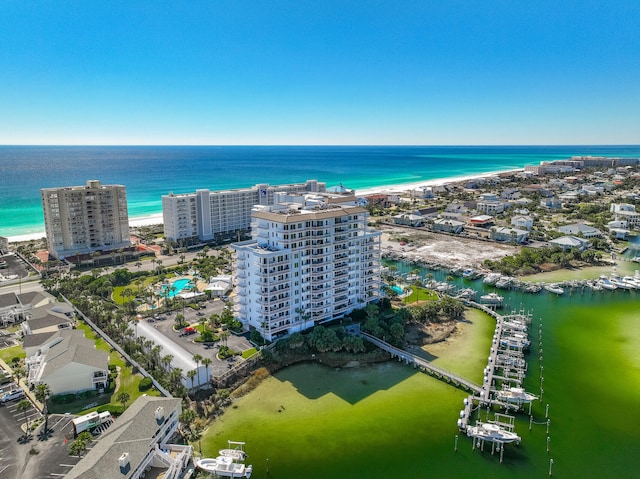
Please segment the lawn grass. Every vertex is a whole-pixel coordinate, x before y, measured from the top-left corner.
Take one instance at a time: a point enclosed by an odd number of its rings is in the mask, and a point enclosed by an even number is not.
[[[11,361],[14,357],[18,357],[22,359],[26,357],[26,353],[20,344],[15,346],[11,347],[0,350],[0,357],[3,361],[9,365],[11,365]]]
[[[404,303],[413,303],[419,301],[434,301],[438,300],[438,295],[434,291],[424,288],[412,286],[412,292],[408,296],[403,299]]]
[[[86,324],[80,323],[77,328],[84,331],[86,337],[95,341],[96,348],[109,353],[109,364],[112,364],[119,368],[120,374],[120,384],[118,389],[114,391],[109,402],[110,404],[117,405],[122,404],[116,398],[119,392],[127,392],[130,397],[130,403],[144,394],[151,396],[160,396],[160,392],[153,388],[143,392],[139,390],[138,386],[143,377],[140,373],[133,373],[132,367],[126,363],[125,359],[116,351],[112,349],[108,343],[102,338],[97,339],[94,331]]]
[[[124,304],[126,302],[131,301],[137,297],[138,287],[136,283],[137,279],[124,286],[116,286],[113,288],[112,297],[113,301],[120,305]],[[140,286],[140,290],[144,289],[150,285],[155,283],[160,280],[158,276],[151,276],[149,277],[145,277]],[[122,297],[122,292],[127,288],[132,290],[133,294],[134,295]]]
[[[257,349],[255,347],[244,351],[243,350],[241,357],[244,359],[246,359],[252,356],[257,353]]]

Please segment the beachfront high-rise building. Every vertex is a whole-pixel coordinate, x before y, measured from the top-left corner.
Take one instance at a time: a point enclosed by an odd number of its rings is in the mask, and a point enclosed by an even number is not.
[[[41,193],[49,255],[61,259],[78,254],[85,254],[97,251],[110,251],[130,246],[126,189],[121,185],[103,185],[97,180],[89,180],[85,186],[78,186],[55,188],[42,188]]]
[[[234,244],[237,260],[236,269],[237,291],[235,314],[246,327],[254,327],[269,341],[284,335],[310,328],[317,324],[339,318],[380,298],[381,251],[380,246],[381,233],[368,227],[368,211],[360,206],[315,202],[311,204],[279,204],[269,207],[257,207],[252,216],[252,240]]]
[[[249,188],[228,190],[211,191],[207,189],[199,189],[194,193],[162,195],[162,207],[165,239],[172,241],[189,241],[195,239],[202,241],[227,239],[233,237],[239,232],[247,231],[251,223],[251,212],[254,205],[272,205],[274,201],[274,195],[279,192],[300,193],[320,193],[326,191],[326,184],[315,180],[309,180],[304,183],[273,186],[266,184],[259,184]]]

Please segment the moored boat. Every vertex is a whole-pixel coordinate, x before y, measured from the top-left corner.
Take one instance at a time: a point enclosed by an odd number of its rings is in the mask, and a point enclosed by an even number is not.
[[[481,303],[486,305],[501,306],[503,302],[504,298],[496,293],[491,293],[487,294],[480,297]]]
[[[515,387],[511,387],[496,392],[496,398],[501,401],[517,404],[527,404],[539,398],[532,394],[527,392],[522,388]]]
[[[544,286],[544,289],[549,292],[555,294],[560,295],[564,293],[564,289],[558,285],[556,284],[548,284]]]
[[[503,428],[495,424],[489,423],[484,423],[478,421],[475,426],[468,426],[466,432],[467,436],[480,440],[498,443],[504,443],[519,442],[521,439],[516,433]]]

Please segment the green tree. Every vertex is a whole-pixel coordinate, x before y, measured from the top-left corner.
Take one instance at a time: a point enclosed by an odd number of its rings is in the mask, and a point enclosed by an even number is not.
[[[26,425],[25,434],[25,438],[28,438],[30,433],[29,432],[29,420],[27,415],[27,411],[31,409],[32,406],[29,400],[23,399],[17,405],[17,411],[23,413]]]
[[[129,393],[125,391],[120,391],[122,392],[119,392],[116,398],[116,400],[122,404],[123,408],[126,407],[126,403],[130,400],[130,395]]]
[[[47,403],[48,399],[51,395],[51,390],[49,386],[45,383],[41,383],[36,386],[35,391],[35,396],[38,401],[43,404],[43,412],[45,416],[44,435],[46,436],[48,432],[48,405]]]

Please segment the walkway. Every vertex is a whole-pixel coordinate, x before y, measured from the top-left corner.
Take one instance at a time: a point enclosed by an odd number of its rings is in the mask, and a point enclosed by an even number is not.
[[[399,361],[404,361],[408,364],[411,364],[425,372],[454,385],[464,390],[472,391],[480,395],[481,391],[480,386],[468,380],[436,366],[422,358],[404,350],[393,346],[367,333],[359,332],[360,336],[364,339],[384,350],[390,353],[392,357],[397,357]]]

